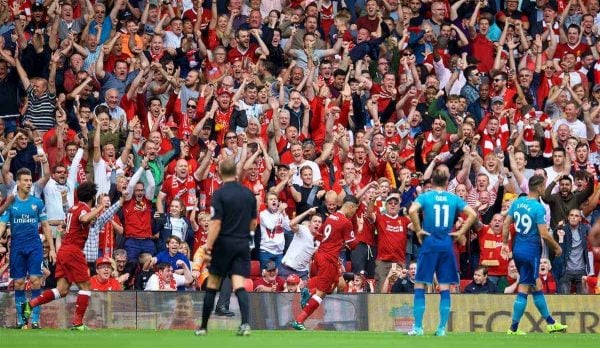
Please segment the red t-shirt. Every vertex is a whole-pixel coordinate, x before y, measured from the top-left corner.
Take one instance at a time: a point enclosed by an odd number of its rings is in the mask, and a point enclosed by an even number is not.
[[[320,228],[317,238],[321,243],[317,251],[318,254],[332,260],[337,261],[341,251],[346,243],[352,242],[355,238],[353,226],[351,222],[343,213],[338,211],[327,218]]]
[[[191,195],[189,191],[194,190],[192,195],[196,196],[195,189],[196,191],[196,183],[192,175],[188,175],[184,180],[180,179],[175,175],[171,175],[166,178],[162,185],[161,192],[166,194],[166,207],[169,206],[171,201],[175,198],[179,198],[186,206],[187,210],[191,210],[192,206],[190,202]]]
[[[495,47],[492,41],[490,41],[487,37],[483,35],[478,33],[471,43],[471,50],[473,57],[477,58],[479,62],[478,68],[483,72],[489,72],[493,68],[494,60]]]
[[[98,278],[98,276],[94,276],[90,278],[90,290],[95,291],[121,291],[122,289],[121,285],[116,278],[110,278],[105,282],[101,282]]]
[[[152,204],[145,196],[140,203],[135,199],[131,199],[124,204],[123,210],[125,218],[124,231],[126,238],[149,238],[152,236],[151,223],[152,217],[151,210]]]
[[[491,230],[489,226],[484,226],[478,233],[480,252],[480,264],[488,267],[488,274],[492,276],[506,276],[508,273],[508,261],[501,257],[502,239],[502,233],[496,234]]]
[[[80,202],[69,209],[66,220],[67,221],[66,232],[62,238],[62,246],[74,246],[83,251],[83,249],[89,233],[89,224],[84,224],[79,220],[81,216],[85,215],[91,211],[90,207],[85,202]]]
[[[357,211],[353,219],[353,223],[356,233],[356,240],[359,244],[361,242],[371,246],[375,246],[375,236],[374,231],[375,227],[371,221],[365,217],[367,206],[363,201],[359,206]],[[359,233],[357,222],[357,218],[363,218],[363,229]]]
[[[284,280],[277,276],[273,282],[268,282],[263,278],[265,277],[262,277],[257,279],[254,282],[254,291],[256,291],[257,287],[261,285],[271,288],[274,285],[276,285],[276,290],[277,292],[281,292],[284,290],[284,286],[285,284]]]
[[[258,60],[258,56],[256,54],[256,50],[260,47],[254,43],[250,43],[248,48],[245,52],[241,52],[237,47],[232,49],[227,52],[227,62],[234,62],[238,60],[244,61],[248,59],[251,62],[255,64]]]
[[[42,139],[43,141],[43,148],[47,156],[50,163],[51,168],[58,164],[56,161],[57,159],[57,154],[58,150],[56,140],[53,145],[51,142],[52,137],[56,134],[56,127],[54,127],[44,134]],[[63,146],[68,142],[74,141],[76,137],[76,132],[70,129],[67,130],[66,138],[63,138]]]
[[[375,226],[378,232],[377,255],[377,260],[396,262],[404,264],[405,263],[407,238],[409,219],[404,216],[398,216],[394,217],[376,212]]]

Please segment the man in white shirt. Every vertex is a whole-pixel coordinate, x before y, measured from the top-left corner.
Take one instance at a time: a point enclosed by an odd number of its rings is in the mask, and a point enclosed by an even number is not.
[[[297,274],[302,280],[308,280],[310,262],[316,249],[313,235],[318,232],[323,220],[321,214],[316,214],[318,208],[314,207],[297,216],[290,222],[291,229],[294,233],[293,239],[283,259],[278,272],[281,277],[286,277],[291,274]],[[311,216],[307,225],[300,224],[307,216]]]
[[[290,170],[296,174],[292,178],[292,184],[302,186],[303,184],[300,171],[302,167],[307,166],[311,167],[313,175],[313,183],[317,184],[322,180],[321,173],[319,167],[315,162],[308,160],[304,159],[302,147],[301,143],[292,144],[290,149],[294,162],[290,164]]]
[[[186,263],[182,260],[178,260],[177,265],[183,269],[183,275],[180,275],[173,272],[173,269],[170,263],[159,263],[157,266],[157,271],[149,278],[144,291],[176,291],[178,286],[186,286],[192,283],[193,277]]]
[[[183,37],[183,24],[182,19],[178,17],[174,17],[170,22],[170,26],[171,30],[169,31],[163,31],[161,24],[164,22],[160,21],[159,26],[155,29],[155,33],[163,36],[164,40],[164,47],[169,48],[176,49],[181,47],[181,41]]]
[[[49,224],[52,230],[53,238],[57,238],[55,245],[60,247],[60,240],[57,231],[58,227],[64,223],[68,209],[74,205],[74,192],[77,181],[77,176],[79,169],[79,164],[83,156],[84,149],[79,148],[72,162],[72,164],[68,170],[65,166],[60,164],[54,167],[50,179],[43,189],[45,206]]]

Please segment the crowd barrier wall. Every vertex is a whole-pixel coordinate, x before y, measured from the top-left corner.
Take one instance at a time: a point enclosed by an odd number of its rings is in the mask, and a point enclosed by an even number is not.
[[[94,292],[84,322],[92,328],[133,329],[194,329],[198,324],[202,309],[203,292],[125,292]],[[412,295],[396,294],[339,294],[328,296],[321,306],[304,324],[311,330],[370,331],[388,331],[407,332],[412,326]],[[504,332],[510,325],[514,295],[478,295],[456,294],[452,296],[452,310],[448,326],[448,332]],[[588,295],[547,295],[548,305],[556,319],[569,325],[569,333],[600,333],[600,296]],[[300,310],[298,293],[271,294],[267,293],[249,293],[252,329],[267,330],[289,329],[289,323]],[[41,326],[45,328],[68,328],[74,311],[76,297],[74,293],[67,297],[42,306]],[[0,327],[10,327],[16,325],[16,315],[13,292],[1,292],[0,297]],[[520,327],[527,332],[542,332],[546,325],[530,299]],[[239,309],[236,297],[232,295],[230,307],[237,315],[231,318],[211,316],[210,329],[235,329],[239,324]],[[437,327],[439,294],[427,294],[426,299],[427,306],[424,321],[425,330],[432,331]]]

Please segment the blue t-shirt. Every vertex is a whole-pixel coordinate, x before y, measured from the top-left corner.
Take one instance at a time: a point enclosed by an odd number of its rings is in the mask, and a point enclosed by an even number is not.
[[[30,246],[34,246],[41,245],[41,241],[39,235],[39,223],[47,220],[44,202],[37,197],[31,196],[24,200],[15,195],[15,200],[11,206],[5,211],[0,220],[5,223],[10,223],[11,229],[11,244],[12,248],[24,248]]]
[[[540,233],[539,235],[538,224],[545,224],[545,210],[541,203],[537,200],[529,197],[520,197],[511,206],[507,214],[513,218],[516,233],[513,245],[513,253],[527,252],[539,254],[541,246]]]
[[[157,264],[160,263],[167,262],[165,263],[170,263],[173,269],[174,270],[183,269],[177,265],[177,261],[180,260],[184,261],[191,270],[191,267],[189,259],[183,254],[179,252],[177,252],[173,257],[169,254],[168,250],[163,250],[156,255],[157,260]]]
[[[451,236],[448,235],[452,230],[457,216],[463,211],[466,206],[466,202],[456,195],[445,191],[430,191],[418,196],[415,201],[423,208],[423,229],[431,235],[424,238],[420,252],[439,251],[447,251],[453,248]]]

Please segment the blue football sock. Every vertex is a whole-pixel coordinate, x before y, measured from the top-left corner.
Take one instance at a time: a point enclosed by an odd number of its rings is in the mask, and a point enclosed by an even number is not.
[[[527,294],[525,293],[521,293],[519,292],[515,300],[513,308],[513,314],[511,328],[512,331],[516,331],[518,328],[519,323],[523,315],[526,308],[527,302]]]
[[[26,300],[25,291],[23,290],[15,290],[15,302],[17,317],[17,323],[18,325],[22,325],[24,324],[22,319],[23,313],[21,306]]]
[[[451,308],[451,299],[449,290],[444,290],[440,292],[440,297],[441,295],[439,306],[440,322],[438,328],[445,330],[448,321]]]
[[[417,328],[422,328],[423,317],[425,310],[425,294],[424,289],[414,289],[414,305],[413,310],[415,321],[414,326]]]
[[[41,306],[37,306],[32,309],[31,323],[39,323],[40,320]],[[33,299],[40,296],[42,292],[41,289],[32,289],[31,292],[31,298]]]
[[[548,324],[553,324],[556,322],[555,321],[550,314],[547,305],[545,298],[545,297],[542,291],[536,291],[532,293],[533,295],[533,300],[536,307],[544,319],[545,319]]]

